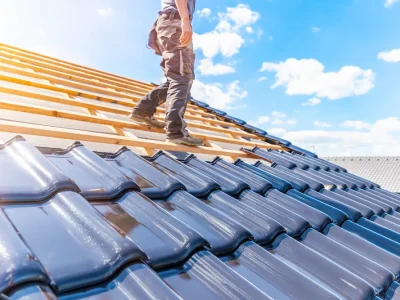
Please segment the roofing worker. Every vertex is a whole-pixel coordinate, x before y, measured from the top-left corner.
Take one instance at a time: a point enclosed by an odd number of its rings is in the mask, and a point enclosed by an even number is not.
[[[202,139],[191,137],[186,129],[187,124],[183,119],[190,95],[190,92],[194,78],[194,68],[195,56],[193,49],[192,37],[193,33],[191,23],[194,13],[196,0],[161,0],[162,8],[156,21],[151,30],[148,44],[157,54],[162,56],[161,66],[167,79],[167,81],[150,92],[140,100],[134,109],[130,117],[135,121],[147,124],[158,128],[162,128],[166,127],[167,141],[179,144],[195,146],[202,145],[203,143]],[[157,120],[153,115],[156,111],[157,106],[162,105],[166,101],[166,124]]]

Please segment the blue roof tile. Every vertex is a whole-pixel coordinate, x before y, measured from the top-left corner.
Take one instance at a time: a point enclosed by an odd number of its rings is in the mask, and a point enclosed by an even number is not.
[[[257,211],[225,193],[221,191],[216,191],[211,193],[206,202],[212,207],[213,207],[237,221],[251,233],[255,241],[259,243],[271,243],[275,237],[281,233],[285,232],[284,227],[276,221],[262,213]]]
[[[314,153],[299,147],[292,144],[289,146],[287,146],[287,148],[297,153],[298,154],[305,155],[309,157],[316,158],[318,158],[318,156]]]
[[[291,144],[290,142],[284,139],[268,134],[264,134],[265,140],[273,144],[281,144],[286,146],[290,146]]]
[[[239,125],[243,125],[247,123],[245,121],[238,118],[232,117],[234,116],[226,115],[224,117],[225,121],[230,122],[231,122],[235,123]]]
[[[362,204],[371,209],[373,213],[380,215],[384,213],[386,208],[388,209],[388,213],[391,210],[390,207],[376,204],[375,201],[369,201],[362,197],[356,192],[351,190],[347,191],[348,192],[341,190],[337,189],[333,191],[331,191],[325,190],[320,192],[323,194],[329,195],[333,195],[332,192],[339,195],[335,197],[341,198],[339,199],[349,199],[353,201],[352,203],[356,202]],[[338,197],[339,196],[344,197],[342,198]]]
[[[316,191],[319,191],[325,188],[325,186],[319,182],[309,177],[299,173],[294,172],[291,170],[286,168],[279,165],[275,165],[272,167],[280,171],[293,177],[303,181],[308,184],[308,186],[312,189]],[[266,168],[270,168],[262,164],[257,165],[259,166],[258,167],[262,169]]]
[[[251,233],[245,229],[243,224],[239,224],[236,220],[232,219],[229,214],[225,214],[223,209],[216,209],[212,202],[198,199],[184,191],[178,191],[163,201],[157,201],[156,204],[201,234],[207,240],[211,252],[215,254],[225,253],[236,249],[242,242],[251,238]]]
[[[10,221],[3,211],[0,211],[0,226],[1,230],[0,239],[0,291],[6,291],[14,285],[18,285],[31,282],[41,282],[47,285],[50,281],[45,271],[38,260],[20,237]]]
[[[248,184],[241,179],[237,177],[229,171],[219,168],[217,168],[208,163],[205,162],[198,159],[194,156],[191,156],[183,162],[186,164],[186,165],[200,172],[214,180],[221,188],[224,192],[230,195],[235,196],[241,193],[242,191],[250,188]]]
[[[109,222],[119,229],[132,240],[146,253],[150,265],[154,268],[161,268],[167,265],[176,264],[185,260],[193,253],[197,250],[203,248],[207,243],[201,235],[190,227],[171,216],[168,212],[140,193],[129,192],[125,194],[114,203],[100,203],[93,205]]]
[[[211,162],[211,163],[217,170],[221,170],[221,172],[228,172],[230,175],[240,179],[249,185],[250,189],[256,193],[263,194],[267,191],[273,187],[272,183],[265,179],[241,168],[222,159],[218,157]]]
[[[235,163],[235,165],[245,170],[249,171],[258,176],[269,181],[273,186],[275,188],[284,193],[293,188],[291,184],[287,181],[286,180],[266,172],[260,169],[253,165],[251,165],[239,159]]]
[[[244,191],[239,198],[240,202],[250,207],[256,211],[265,215],[276,221],[283,226],[289,235],[296,237],[301,235],[307,228],[311,227],[311,224],[304,218],[280,205],[268,200],[264,197],[252,191]]]
[[[250,133],[255,133],[261,135],[266,135],[267,133],[267,132],[261,129],[254,126],[248,124],[244,124],[243,127],[244,130]]]
[[[176,190],[185,189],[184,185],[179,181],[152,166],[149,162],[134,153],[127,148],[123,148],[114,154],[97,153],[101,156],[110,164],[132,181],[138,185],[143,194],[153,199],[162,199],[167,197]]]
[[[288,299],[292,298],[305,299],[341,299],[336,295],[327,289],[291,266],[271,253],[266,251],[258,245],[252,242],[246,242],[240,246],[233,256],[228,259],[226,264],[261,289],[265,291],[275,299]]]
[[[303,272],[305,271],[312,275],[317,282],[331,290],[333,289],[337,295],[343,298],[354,299],[371,299],[375,294],[374,288],[364,280],[337,264],[331,260],[327,260],[324,255],[322,255],[302,243],[300,243],[286,235],[281,235],[273,242],[273,253],[278,257],[287,260],[294,268]]]
[[[54,287],[58,291],[66,291],[102,282],[112,276],[114,272],[127,263],[139,259],[146,259],[144,254],[137,245],[110,226],[108,222],[98,214],[84,198],[75,192],[65,191],[57,194],[45,203],[36,206],[20,205],[3,207],[7,216],[22,238],[38,259],[48,273]]]
[[[160,151],[150,158],[147,159],[152,162],[152,165],[161,171],[176,179],[184,185],[188,192],[196,197],[204,197],[208,196],[210,192],[216,189],[220,189],[220,187],[214,180],[198,171],[193,168],[191,168],[168,155],[164,152]]]
[[[197,253],[186,263],[182,266],[162,272],[160,276],[178,295],[184,299],[273,299],[254,285],[235,272],[220,260],[207,251],[202,251]]]
[[[255,147],[255,148],[250,150],[248,149],[243,149],[243,151],[250,153],[254,156],[262,159],[272,163],[276,163],[281,165],[287,168],[292,169],[298,166],[295,166],[297,165],[293,163],[287,160],[286,160],[278,155],[275,155],[273,152],[262,149]]]
[[[312,249],[318,253],[346,267],[346,269],[350,271],[368,283],[375,289],[375,293],[378,294],[387,289],[393,280],[395,280],[395,276],[390,271],[367,258],[353,251],[320,233],[314,230],[309,230],[304,233],[301,239],[301,243]]]
[[[296,176],[296,173],[290,173],[274,168],[268,166],[259,161],[255,163],[255,167],[256,167],[268,173],[284,179],[291,184],[292,187],[297,190],[301,192],[303,192],[308,189],[311,188],[306,182]]]
[[[139,190],[138,185],[98,156],[79,143],[76,143],[64,151],[44,151],[47,159],[60,169],[66,175],[77,183],[84,197],[89,200],[109,200],[117,197],[126,190]]]
[[[207,108],[205,107],[209,107],[210,106],[206,103],[195,99],[191,97],[190,100],[192,102],[196,105],[200,107]]]
[[[79,189],[73,181],[50,162],[34,147],[20,137],[16,137],[4,145],[0,147],[0,156],[2,173],[0,171],[0,203],[11,203],[34,202],[39,202],[44,201],[60,190],[74,190],[79,192]]]
[[[268,191],[265,195],[266,199],[270,202],[278,203],[280,205],[303,217],[311,224],[314,229],[319,230],[323,230],[328,224],[332,222],[332,220],[329,216],[324,213],[289,196],[280,192],[276,188]]]
[[[120,272],[112,281],[95,287],[84,289],[78,292],[63,295],[59,298],[62,300],[83,299],[137,299],[150,300],[154,299],[177,300],[181,299],[178,294],[171,289],[151,268],[142,263],[135,263]]]
[[[267,159],[273,165],[260,161],[254,166],[239,160],[232,164],[218,157],[208,163],[188,154],[178,154],[180,161],[163,151],[145,159],[124,148],[114,153],[92,152],[78,142],[65,149],[35,148],[19,137],[1,147],[0,153],[6,160],[11,176],[0,169],[0,205],[0,225],[3,229],[0,235],[0,248],[9,252],[0,251],[0,267],[7,272],[0,271],[0,291],[13,299],[83,299],[96,298],[119,299],[187,299],[221,298],[278,299],[341,299],[372,299],[378,295],[387,297],[397,295],[400,289],[396,281],[400,274],[400,197],[380,189],[368,181],[354,177],[333,165],[309,156],[253,149],[253,153]],[[22,186],[16,178],[25,178]]]

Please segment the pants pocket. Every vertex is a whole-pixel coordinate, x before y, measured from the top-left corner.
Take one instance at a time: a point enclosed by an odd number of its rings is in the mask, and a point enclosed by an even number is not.
[[[195,63],[195,53],[191,50],[182,49],[181,52],[181,64],[180,62],[181,70],[181,75],[185,78],[191,81],[195,79],[194,65]]]

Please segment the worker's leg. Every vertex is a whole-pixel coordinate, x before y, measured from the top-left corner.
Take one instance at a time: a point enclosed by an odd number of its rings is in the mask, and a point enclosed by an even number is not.
[[[168,140],[172,141],[184,139],[176,142],[182,142],[188,144],[201,144],[202,140],[197,141],[189,136],[184,119],[184,115],[188,101],[193,80],[194,80],[194,66],[195,56],[192,44],[185,47],[181,46],[179,39],[181,35],[181,21],[175,18],[173,13],[169,15],[161,15],[158,20],[156,28],[159,46],[162,53],[163,59],[162,65],[169,84],[166,99],[166,131]]]
[[[133,114],[151,117],[155,114],[156,110],[157,107],[165,102],[166,100],[169,84],[169,82],[167,81],[154,89],[144,96],[137,104],[133,110]]]
[[[181,21],[175,18],[173,13],[169,15],[161,15],[158,20],[156,28],[158,39],[158,43],[162,52],[163,60],[164,72],[169,84],[166,100],[166,124],[167,138],[172,139],[181,138],[188,135],[186,128],[186,124],[183,119],[194,75],[194,54],[192,45],[185,47],[181,46],[179,39],[181,35]]]
[[[166,108],[166,125],[167,137],[170,139],[175,139],[184,137],[188,135],[186,128],[187,124],[184,120],[184,115],[191,86],[191,82],[188,82],[184,80],[180,81],[173,80],[170,84],[167,95]]]

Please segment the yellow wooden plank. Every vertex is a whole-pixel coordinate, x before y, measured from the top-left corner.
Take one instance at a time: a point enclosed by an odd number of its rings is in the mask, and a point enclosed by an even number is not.
[[[131,84],[129,88],[121,87],[108,83],[100,82],[99,80],[95,80],[75,75],[77,72],[65,70],[62,70],[62,68],[46,63],[27,58],[22,57],[17,55],[18,60],[12,59],[14,55],[4,52],[0,52],[0,62],[22,68],[28,68],[33,71],[38,72],[49,75],[54,76],[68,80],[79,82],[93,86],[105,88],[115,88],[121,92],[124,92],[132,94],[138,93],[145,94],[151,90],[149,88],[137,87],[132,85]]]
[[[69,139],[92,142],[111,144],[148,148],[169,151],[174,151],[214,155],[224,155],[234,157],[249,157],[246,153],[239,151],[212,148],[208,147],[193,147],[178,145],[172,143],[143,139],[133,139],[129,137],[93,132],[60,128],[40,125],[37,125],[19,122],[0,120],[0,131],[13,133],[65,139]]]
[[[93,80],[99,81],[99,79],[105,80],[109,76],[113,77],[114,81],[108,82],[120,86],[121,82],[126,80],[130,83],[125,85],[126,88],[141,87],[149,90],[149,91],[155,87],[155,85],[146,83],[139,81],[127,78],[117,75],[82,66],[69,62],[47,56],[30,51],[25,50],[12,46],[0,43],[0,50],[2,49],[6,51],[15,55],[20,55],[38,62],[48,62],[52,64],[54,69],[57,65],[65,68],[69,73],[75,71],[79,72],[82,76]],[[189,104],[188,108],[194,109],[198,109],[204,115],[215,116],[207,112],[206,109],[198,107],[194,105]],[[93,74],[89,77],[84,71],[88,71]],[[100,79],[93,78],[93,76],[94,76]]]
[[[130,137],[133,139],[137,139],[139,138],[132,133],[120,127],[115,126],[105,125],[117,134],[121,136],[125,136]],[[92,109],[88,109],[84,108],[89,114],[96,116],[101,117],[105,119],[110,119],[109,117],[97,111]],[[154,150],[147,148],[140,147],[141,150],[147,155],[151,156],[154,154]]]
[[[128,128],[132,129],[162,133],[166,133],[163,129],[150,128],[147,126],[134,123],[134,122],[118,120],[113,119],[96,112],[96,110],[84,108],[90,115],[82,113],[71,112],[66,110],[57,109],[53,109],[41,106],[16,103],[12,101],[4,100],[0,100],[0,109],[3,109],[22,112],[48,116],[79,121],[98,124],[106,126],[111,126],[111,130],[120,135],[126,135],[123,128]],[[279,146],[245,141],[240,141],[227,137],[223,137],[200,133],[192,133],[192,135],[203,139],[244,146],[249,146],[253,147],[257,146],[268,149],[281,149]]]
[[[52,84],[25,79],[15,77],[7,75],[0,74],[0,80],[38,88],[55,91],[63,93],[74,96],[78,96],[83,98],[121,105],[127,107],[135,108],[135,103],[129,100],[124,100],[120,99],[101,96],[89,92],[85,92],[67,88],[63,86],[54,85]],[[231,124],[223,121],[207,119],[210,123],[220,124],[223,125],[230,126]],[[202,117],[193,116],[188,118],[199,121],[203,121]],[[0,70],[10,69],[8,67],[0,66]],[[157,108],[157,110],[165,113],[165,109],[161,108]],[[33,74],[37,74],[29,72],[27,73]],[[190,111],[190,109],[187,110]]]
[[[72,70],[80,71],[87,74],[87,75],[94,76],[98,78],[105,78],[116,81],[123,82],[130,84],[143,85],[141,86],[151,88],[155,86],[151,84],[131,79],[121,76],[103,71],[97,70],[92,68],[86,67],[70,62],[65,61],[41,54],[12,46],[1,43],[0,42],[0,46],[5,50],[12,53],[18,53],[36,60],[47,61],[53,63],[57,65],[66,67]]]
[[[72,96],[65,98],[45,95],[43,94],[19,89],[0,86],[0,92],[2,93],[11,94],[34,99],[51,102],[63,104],[78,107],[82,107],[90,109],[113,113],[123,115],[129,115],[131,112],[131,110],[103,105],[100,102],[95,104],[81,100],[77,100]],[[193,128],[206,129],[204,130],[226,133],[238,134],[249,137],[253,138],[257,137],[253,134],[243,132],[239,132],[235,130],[227,129],[208,125],[200,123],[191,122],[187,120],[188,125]],[[161,121],[164,118],[158,117]],[[0,75],[0,79],[3,77]]]

